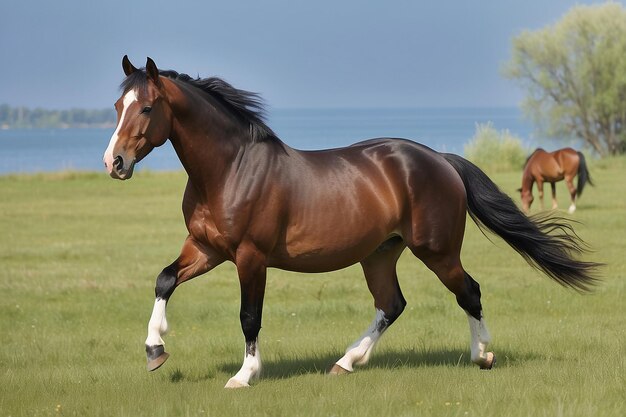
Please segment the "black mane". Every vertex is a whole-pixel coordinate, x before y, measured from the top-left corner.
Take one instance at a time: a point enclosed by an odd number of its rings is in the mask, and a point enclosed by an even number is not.
[[[243,124],[249,126],[249,132],[253,141],[278,140],[277,136],[265,123],[266,112],[261,97],[256,93],[238,89],[227,82],[217,77],[201,78],[193,78],[188,75],[171,70],[159,70],[160,76],[183,82],[199,89],[206,93],[221,104],[228,110]],[[147,87],[148,81],[144,68],[132,73],[121,83],[120,87],[124,94],[130,90],[136,88],[142,89]]]

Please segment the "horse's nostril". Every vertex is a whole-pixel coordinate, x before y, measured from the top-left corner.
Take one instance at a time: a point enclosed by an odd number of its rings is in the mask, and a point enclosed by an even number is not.
[[[123,159],[122,157],[118,155],[119,156],[115,157],[113,164],[113,167],[118,171],[120,171],[123,167]]]

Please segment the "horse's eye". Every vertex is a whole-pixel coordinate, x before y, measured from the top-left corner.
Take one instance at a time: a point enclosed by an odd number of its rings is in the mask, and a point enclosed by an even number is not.
[[[149,112],[153,109],[149,106],[147,106],[142,109],[141,114],[146,114],[151,113]]]

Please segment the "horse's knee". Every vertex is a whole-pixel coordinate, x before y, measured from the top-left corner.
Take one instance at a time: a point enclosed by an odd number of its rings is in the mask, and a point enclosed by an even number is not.
[[[469,313],[473,317],[480,321],[482,315],[482,311],[480,285],[468,274],[464,271],[464,286],[463,290],[456,294],[457,302],[459,306]]]
[[[176,286],[177,274],[175,270],[172,266],[168,266],[161,271],[156,280],[155,293],[156,298],[160,298],[168,301]]]

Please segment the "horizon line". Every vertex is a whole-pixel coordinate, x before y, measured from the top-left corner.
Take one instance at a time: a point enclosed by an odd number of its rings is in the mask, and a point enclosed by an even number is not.
[[[269,112],[273,110],[367,110],[404,110],[411,109],[415,110],[428,109],[509,109],[516,108],[521,110],[520,104],[486,105],[434,105],[430,106],[426,105],[386,106],[387,105],[371,106],[356,105],[350,106],[337,105],[323,106],[272,106],[266,103],[266,111]],[[19,105],[14,105],[2,102],[0,106],[8,106],[15,109],[21,108],[31,110],[60,111],[88,110],[97,111],[109,110],[113,112],[116,111],[111,107],[65,107],[55,108],[39,106]]]

